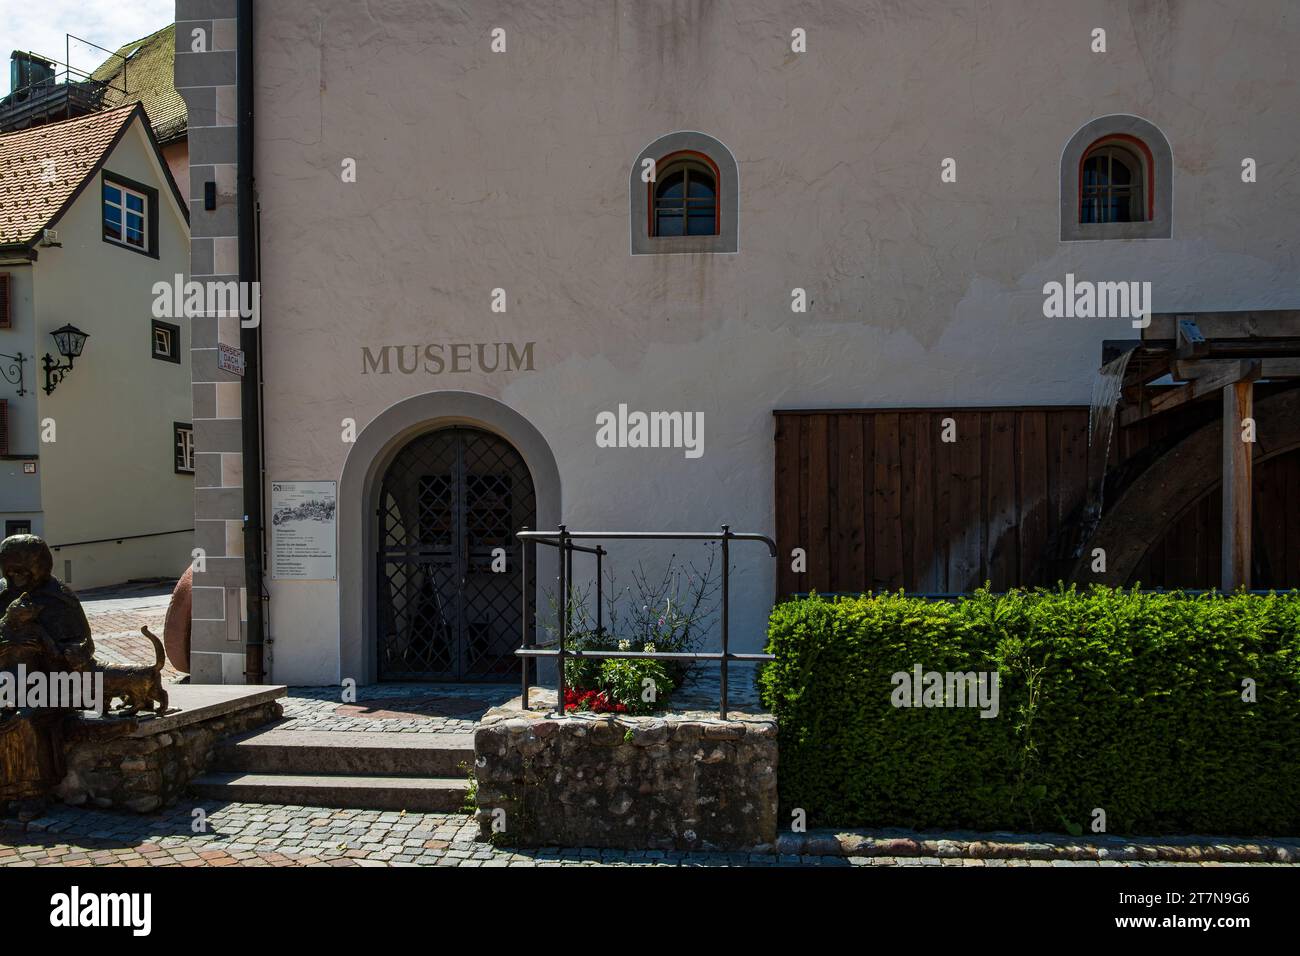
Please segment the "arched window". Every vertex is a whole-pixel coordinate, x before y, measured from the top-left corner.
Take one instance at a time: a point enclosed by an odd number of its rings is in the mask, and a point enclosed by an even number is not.
[[[640,151],[629,170],[629,205],[630,251],[632,255],[738,253],[739,193],[738,166],[730,150],[717,139],[699,131],[677,131],[659,137]]]
[[[1086,223],[1123,222],[1141,221],[1141,168],[1135,156],[1125,148],[1116,146],[1100,146],[1090,151],[1083,163],[1080,221]]]
[[[651,235],[657,237],[702,236],[719,235],[718,173],[712,163],[698,154],[675,154],[656,164],[656,179],[650,186],[652,193]]]
[[[1152,197],[1152,191],[1147,185],[1152,165],[1143,154],[1150,154],[1143,143],[1130,137],[1109,137],[1094,144],[1085,152],[1081,167],[1080,186],[1079,222],[1085,224],[1146,222],[1151,218],[1148,203]]]
[[[1133,115],[1119,114],[1097,118],[1077,129],[1062,151],[1060,177],[1060,228],[1062,241],[1171,238],[1172,232],[1173,165],[1170,145],[1156,125]]]

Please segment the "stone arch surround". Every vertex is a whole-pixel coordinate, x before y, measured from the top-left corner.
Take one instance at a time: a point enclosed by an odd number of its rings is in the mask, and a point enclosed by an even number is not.
[[[703,132],[680,130],[659,137],[639,152],[632,165],[629,181],[629,207],[630,251],[632,255],[702,253],[737,253],[739,249],[739,172],[734,153],[720,140]],[[713,236],[697,236],[657,239],[647,236],[648,198],[646,184],[641,181],[641,164],[644,159],[656,159],[679,151],[693,151],[707,156],[718,168],[720,180],[717,199],[721,209],[721,234]]]
[[[531,422],[504,403],[484,395],[460,390],[438,390],[404,399],[387,408],[363,428],[349,452],[339,484],[338,507],[339,657],[341,678],[354,677],[360,683],[373,682],[377,676],[375,617],[377,527],[372,519],[378,507],[379,487],[383,474],[398,451],[419,434],[453,425],[470,425],[490,431],[510,442],[521,453],[535,485],[538,527],[551,530],[561,522],[562,504],[559,470],[548,442]],[[550,573],[547,549],[538,548],[538,589]]]
[[[1142,118],[1128,114],[1112,114],[1091,120],[1076,131],[1063,148],[1060,165],[1060,241],[1076,241],[1118,239],[1168,239],[1172,237],[1174,164],[1169,140],[1158,126]],[[1094,224],[1082,224],[1078,222],[1079,172],[1084,154],[1092,144],[1103,138],[1116,135],[1136,138],[1150,153],[1149,162],[1153,163],[1155,213],[1153,218],[1139,222]]]

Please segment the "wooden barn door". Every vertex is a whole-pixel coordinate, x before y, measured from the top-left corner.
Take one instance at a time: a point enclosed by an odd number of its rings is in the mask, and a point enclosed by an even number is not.
[[[995,589],[1046,582],[1061,570],[1062,562],[1052,560],[1054,538],[1081,505],[1086,491],[1088,408],[1079,406],[1021,408],[794,411],[776,413],[775,524],[781,554],[778,593],[895,590],[936,594],[969,591],[990,580]],[[805,549],[808,569],[801,575],[786,558],[795,547]]]

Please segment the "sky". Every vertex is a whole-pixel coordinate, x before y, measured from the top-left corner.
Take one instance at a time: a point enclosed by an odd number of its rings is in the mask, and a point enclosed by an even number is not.
[[[9,57],[12,50],[24,50],[48,56],[61,62],[65,56],[65,34],[69,33],[114,51],[127,42],[149,35],[175,19],[175,0],[0,0],[0,56],[3,60],[3,74],[0,78],[0,89],[6,94],[10,90]],[[89,72],[109,55],[74,41],[70,58],[73,68]]]

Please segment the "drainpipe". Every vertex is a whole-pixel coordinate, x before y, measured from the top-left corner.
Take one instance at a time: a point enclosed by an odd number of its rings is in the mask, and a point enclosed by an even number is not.
[[[259,327],[247,327],[241,320],[239,345],[244,354],[245,369],[241,384],[242,447],[244,516],[243,525],[247,621],[245,677],[247,684],[261,684],[264,678],[264,643],[263,520],[262,493],[264,481],[261,447]],[[236,94],[237,98],[237,185],[238,265],[241,288],[249,288],[258,279],[253,165],[254,143],[253,0],[237,0]],[[260,303],[255,312],[260,317]]]

